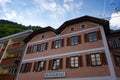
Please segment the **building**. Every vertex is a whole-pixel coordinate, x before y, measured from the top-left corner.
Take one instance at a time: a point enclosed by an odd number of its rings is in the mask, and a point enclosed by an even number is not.
[[[19,67],[19,64],[22,58],[22,56],[24,52],[25,47],[26,45],[23,41],[31,32],[32,34],[32,30],[29,30],[22,32],[5,37],[1,38],[0,39],[0,80],[14,80],[16,75],[16,73]]]
[[[48,27],[35,31],[27,37],[24,41],[27,44],[20,69],[18,75],[16,79],[19,80],[120,80],[120,63],[117,63],[113,57],[113,52],[110,51],[111,47],[108,46],[108,41],[109,43],[111,42],[110,31],[109,26],[109,22],[106,20],[101,19],[89,16],[85,16],[81,17],[64,22],[58,29],[53,29],[52,27]],[[118,51],[118,55],[120,58],[119,52]],[[118,62],[120,62],[120,59],[118,59]],[[119,64],[119,66],[114,65]]]

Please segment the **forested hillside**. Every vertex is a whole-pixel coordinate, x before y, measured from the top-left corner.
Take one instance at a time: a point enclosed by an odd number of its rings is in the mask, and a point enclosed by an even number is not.
[[[0,20],[0,38],[3,37],[13,34],[26,30],[31,30],[29,29],[36,30],[42,28],[39,26],[30,26],[32,25],[28,26],[27,26],[20,24],[10,21],[6,20]]]

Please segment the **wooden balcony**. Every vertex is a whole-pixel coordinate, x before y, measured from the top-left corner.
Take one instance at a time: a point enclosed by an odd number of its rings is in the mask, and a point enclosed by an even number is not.
[[[0,80],[14,80],[15,76],[15,74],[0,74]]]
[[[23,44],[22,42],[17,42],[19,43],[15,43],[8,46],[8,50],[20,48],[24,45]]]
[[[2,65],[7,64],[18,64],[20,60],[20,57],[9,57],[11,58],[7,58],[3,59],[1,63]]]

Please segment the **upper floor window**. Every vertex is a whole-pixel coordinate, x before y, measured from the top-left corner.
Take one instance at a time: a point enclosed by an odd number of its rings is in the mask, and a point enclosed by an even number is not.
[[[42,51],[46,50],[47,46],[47,44],[46,43],[42,43],[40,47],[40,51],[42,52]]]
[[[32,49],[32,53],[38,52],[37,51],[37,47],[39,46],[35,45],[34,45]]]
[[[89,42],[96,41],[97,40],[97,36],[96,32],[93,32],[88,34],[88,38]]]
[[[43,33],[41,36],[41,38],[44,38],[45,37]]]
[[[81,43],[81,36],[80,35],[78,36],[74,36],[67,39],[67,45],[69,46],[70,45],[71,46],[76,45],[80,43]]]
[[[87,66],[94,66],[107,65],[107,61],[106,58],[105,53],[92,53],[94,54],[90,54],[86,55]]]
[[[54,70],[61,69],[62,67],[62,59],[52,59],[54,60],[50,60],[49,65],[49,69]]]
[[[22,64],[20,71],[20,73],[24,73],[29,72],[31,71],[32,63],[26,63]]]
[[[64,40],[62,39],[58,39],[60,40],[53,41],[52,44],[52,48],[58,48],[63,47]]]
[[[85,28],[85,25],[83,24],[81,25],[80,26],[81,29]]]
[[[39,62],[35,62],[34,65],[33,71],[41,71],[45,70],[45,65],[46,61],[37,61]]]
[[[100,31],[96,31],[94,32],[88,33],[84,35],[85,42],[91,42],[103,39],[101,37],[101,35]]]
[[[74,31],[74,29],[75,28],[71,27],[71,31]]]
[[[73,56],[66,59],[66,68],[76,68],[84,66],[83,65],[82,60],[82,56]]]
[[[70,40],[70,45],[74,45],[78,44],[78,37],[76,35],[75,37],[71,37]]]

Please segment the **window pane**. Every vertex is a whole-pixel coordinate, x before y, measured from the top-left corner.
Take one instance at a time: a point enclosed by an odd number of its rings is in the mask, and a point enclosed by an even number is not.
[[[41,46],[40,51],[44,51],[46,47],[46,44],[45,43],[41,44]]]
[[[100,54],[96,54],[96,57],[100,57]]]
[[[59,40],[55,41],[55,45],[54,43],[55,47],[56,48],[60,48],[62,43],[62,40]]]
[[[97,40],[97,36],[96,32],[93,32],[88,34],[88,38],[90,42],[92,41],[96,41]]]
[[[78,64],[75,64],[75,67],[78,67]]]
[[[92,65],[96,65],[96,62],[94,61],[92,61]]]
[[[70,39],[71,45],[75,45],[78,44],[78,37],[77,36],[75,37],[71,37]]]

